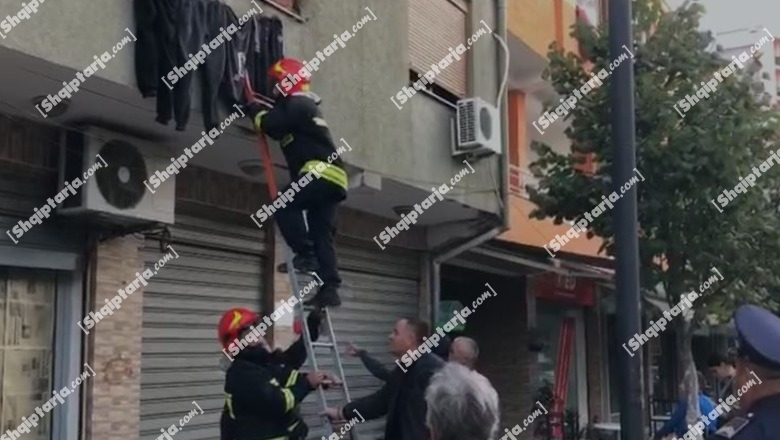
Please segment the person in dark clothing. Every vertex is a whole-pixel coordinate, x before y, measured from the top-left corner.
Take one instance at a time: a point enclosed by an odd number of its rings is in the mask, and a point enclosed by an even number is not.
[[[353,401],[342,408],[328,408],[323,412],[331,421],[344,420],[346,415],[352,414],[355,410],[367,419],[374,419],[387,415],[384,438],[390,440],[428,440],[425,416],[427,411],[425,392],[432,376],[445,365],[445,361],[430,353],[422,353],[408,368],[406,373],[399,367],[393,369],[388,379],[381,389],[370,395]],[[411,350],[417,350],[424,342],[424,338],[428,333],[428,324],[413,318],[406,318],[397,321],[389,337],[391,352],[399,358]]]
[[[382,381],[387,381],[392,371],[385,367],[381,362],[369,355],[365,349],[361,349],[351,342],[348,345],[345,353],[349,356],[355,357],[359,357],[365,367],[373,376]]]
[[[306,361],[306,349],[301,339],[292,344],[286,351],[276,350],[272,351],[263,337],[253,333],[255,324],[259,324],[261,316],[247,309],[232,309],[225,313],[220,321],[218,334],[221,343],[226,350],[238,339],[250,340],[249,345],[239,352],[227,371],[225,381],[225,402],[220,422],[221,440],[304,440],[309,432],[299,412],[299,405],[309,392],[332,381],[324,372],[302,373],[297,370]],[[312,313],[308,317],[312,338],[318,338],[321,315]]]
[[[323,285],[314,297],[305,304],[321,307],[339,306],[341,302],[337,290],[341,283],[337,268],[337,262],[333,242],[336,210],[339,203],[346,199],[348,184],[347,174],[337,153],[327,124],[318,106],[320,98],[309,91],[309,74],[300,61],[284,58],[271,67],[269,74],[278,84],[274,90],[284,94],[277,97],[274,107],[267,111],[260,103],[249,103],[248,112],[256,128],[279,142],[289,169],[291,183],[279,193],[281,201],[286,199],[286,205],[275,212],[282,235],[295,254],[293,264],[296,270],[307,272],[318,272],[322,277]],[[256,214],[261,221],[267,219],[269,215],[261,208]],[[291,85],[288,76],[294,75],[301,80]],[[302,216],[306,210],[306,224]],[[282,92],[282,83],[286,90]]]
[[[743,305],[738,308],[733,319],[737,335],[738,347],[735,358],[734,393],[718,406],[729,408],[738,400],[741,406],[741,414],[735,416],[715,433],[711,440],[777,440],[780,432],[780,359],[780,317],[766,309],[753,305]]]
[[[708,360],[708,365],[710,373],[715,379],[715,400],[721,399],[725,399],[732,393],[732,385],[736,371],[733,357],[723,355],[719,353],[713,353]],[[733,411],[722,414],[719,418],[719,423],[723,425],[733,418],[737,412]]]
[[[365,349],[361,349],[350,341],[345,352],[348,356],[359,357],[364,366],[373,376],[382,381],[387,381],[391,374],[391,370],[387,368],[379,361],[370,355]],[[431,351],[443,360],[447,362],[451,344],[449,336],[444,336],[441,340],[438,345],[433,347]]]

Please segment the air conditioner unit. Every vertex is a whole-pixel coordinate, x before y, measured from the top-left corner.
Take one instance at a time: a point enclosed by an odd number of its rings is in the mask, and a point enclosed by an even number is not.
[[[60,192],[65,188],[64,182],[72,183],[78,177],[83,183],[74,193],[68,191],[68,195],[58,207],[58,213],[66,215],[88,215],[99,220],[116,224],[130,224],[156,222],[172,224],[174,220],[175,175],[171,175],[152,193],[143,182],[158,170],[163,170],[171,164],[168,150],[136,138],[96,127],[88,127],[80,131],[67,131],[63,134],[60,146]]]
[[[457,120],[457,141],[453,148],[452,156],[467,155],[465,154],[477,156],[493,154],[501,154],[501,130],[499,113],[495,106],[491,105],[480,98],[476,97],[457,101],[457,110],[456,114]]]

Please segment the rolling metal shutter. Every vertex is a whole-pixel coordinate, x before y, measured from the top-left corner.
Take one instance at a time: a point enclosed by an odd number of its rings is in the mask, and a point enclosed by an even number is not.
[[[219,420],[224,400],[224,375],[219,364],[226,360],[216,339],[217,323],[223,312],[232,307],[258,308],[261,299],[264,262],[266,253],[263,230],[176,215],[176,224],[171,230],[174,249],[180,257],[167,261],[144,289],[141,384],[141,439],[155,439],[161,434],[160,430],[176,423],[195,407],[192,402],[196,401],[206,413],[196,415],[176,436],[176,440],[219,439]],[[162,257],[157,240],[147,238],[144,253],[147,268],[152,266]]]
[[[466,44],[466,3],[462,0],[409,0],[409,53],[411,69],[422,74],[430,70],[432,64],[437,64],[450,53],[449,48],[455,49],[458,44]],[[435,83],[452,93],[461,97],[466,95],[466,76],[467,64],[464,60],[452,62],[435,77]],[[461,56],[468,56],[468,51]]]
[[[41,224],[34,225],[18,239],[18,245],[11,240],[6,231],[16,238],[12,229],[21,220],[29,222],[30,216],[34,214],[34,210],[47,203],[47,199],[56,196],[58,179],[57,174],[53,169],[56,164],[57,158],[51,143],[55,138],[49,141],[34,138],[14,144],[3,137],[9,136],[16,131],[5,124],[9,122],[0,116],[0,158],[5,149],[13,148],[13,154],[8,154],[14,162],[0,161],[0,232],[5,236],[0,242],[0,253],[10,256],[17,255],[24,247],[61,253],[53,254],[53,258],[72,260],[79,258],[83,253],[87,243],[85,226],[77,219],[72,219],[58,214],[53,209],[49,218],[45,218]],[[24,152],[33,157],[27,158],[30,163],[24,164]],[[46,157],[34,158],[36,153]]]
[[[336,246],[343,283],[340,292],[343,305],[332,312],[332,321],[341,354],[350,340],[390,368],[395,367],[395,358],[388,351],[388,336],[396,320],[407,316],[418,317],[420,266],[420,256],[418,252],[389,248],[383,251],[374,245],[338,236]],[[352,399],[363,397],[379,389],[383,384],[366,370],[359,359],[341,355]],[[324,433],[321,419],[317,414],[321,411],[317,393],[311,393],[302,406],[302,412],[310,429],[309,439],[319,439]],[[384,419],[357,424],[353,429],[358,432],[359,440],[372,440],[384,435]],[[336,372],[336,368],[327,349],[318,349],[320,369]],[[327,393],[330,405],[345,403],[342,391],[332,391]],[[325,328],[320,341],[327,341]]]

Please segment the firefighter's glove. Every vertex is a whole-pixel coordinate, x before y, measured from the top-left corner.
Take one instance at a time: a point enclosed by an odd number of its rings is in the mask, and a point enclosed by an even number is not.
[[[262,118],[262,114],[266,113],[271,109],[268,105],[260,101],[253,101],[243,106],[244,112],[250,119],[255,130],[260,131],[261,127],[259,124]]]

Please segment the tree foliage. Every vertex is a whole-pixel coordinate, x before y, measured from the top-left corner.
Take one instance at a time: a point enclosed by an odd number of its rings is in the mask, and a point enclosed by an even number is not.
[[[750,92],[756,81],[749,65],[722,81],[708,99],[702,99],[681,118],[673,106],[688,95],[694,96],[698,88],[731,62],[716,50],[710,33],[697,30],[703,9],[699,4],[686,4],[674,12],[663,13],[653,0],[635,0],[634,5],[634,30],[633,65],[635,81],[637,168],[647,180],[634,186],[638,199],[641,280],[642,288],[654,290],[661,285],[671,306],[679,302],[679,295],[699,288],[715,266],[725,277],[696,300],[694,325],[711,313],[727,319],[735,306],[748,302],[777,307],[771,293],[780,282],[780,234],[777,227],[780,163],[760,175],[754,186],[722,208],[721,214],[711,201],[727,189],[731,189],[778,148],[778,119]],[[578,220],[602,201],[603,197],[627,182],[612,182],[610,174],[613,159],[610,117],[610,78],[582,98],[566,118],[572,153],[593,153],[597,164],[595,173],[589,175],[577,169],[578,155],[559,154],[543,142],[531,145],[539,156],[530,169],[539,180],[539,187],[527,187],[531,199],[538,207],[531,215],[537,218],[553,217],[556,223]],[[560,96],[567,96],[591,78],[584,58],[551,45],[546,76]],[[606,68],[620,54],[609,54],[607,29],[578,24],[572,29],[594,73]],[[609,209],[589,224],[588,235],[602,237],[606,254],[615,255],[613,211]],[[762,50],[772,50],[771,43]]]
[[[713,314],[726,321],[736,306],[750,302],[777,309],[775,289],[780,283],[780,238],[777,218],[780,199],[780,164],[775,163],[766,173],[762,172],[754,184],[719,211],[713,202],[725,190],[732,190],[755,167],[759,167],[778,147],[778,119],[755,96],[755,68],[753,64],[724,79],[709,97],[701,100],[681,117],[673,106],[698,89],[731,61],[718,52],[710,33],[698,31],[703,7],[687,3],[672,13],[663,13],[655,0],[634,0],[634,61],[637,167],[646,180],[631,188],[637,191],[641,286],[644,290],[663,290],[671,307],[678,303],[681,294],[694,290],[701,295],[693,306],[694,315],[673,320],[678,342],[678,359],[684,370],[688,423],[694,423],[699,414],[695,368],[691,351],[692,330]],[[579,155],[559,154],[543,142],[531,145],[539,157],[530,167],[540,185],[527,188],[531,199],[538,207],[531,215],[537,218],[553,217],[556,223],[577,221],[625,182],[612,182],[610,174],[613,161],[609,78],[602,85],[582,97],[566,118],[569,124],[565,131],[573,153],[593,154],[597,166],[594,174],[585,174],[576,167]],[[574,53],[566,53],[552,45],[549,54],[549,67],[545,74],[561,97],[567,95],[590,79],[587,62]],[[607,29],[577,24],[573,30],[593,73],[607,68],[618,54],[609,54]],[[613,210],[607,210],[588,224],[588,237],[597,236],[603,238],[603,252],[615,256]],[[725,278],[701,293],[700,285],[710,277],[715,266]],[[773,50],[770,42],[763,50]]]

